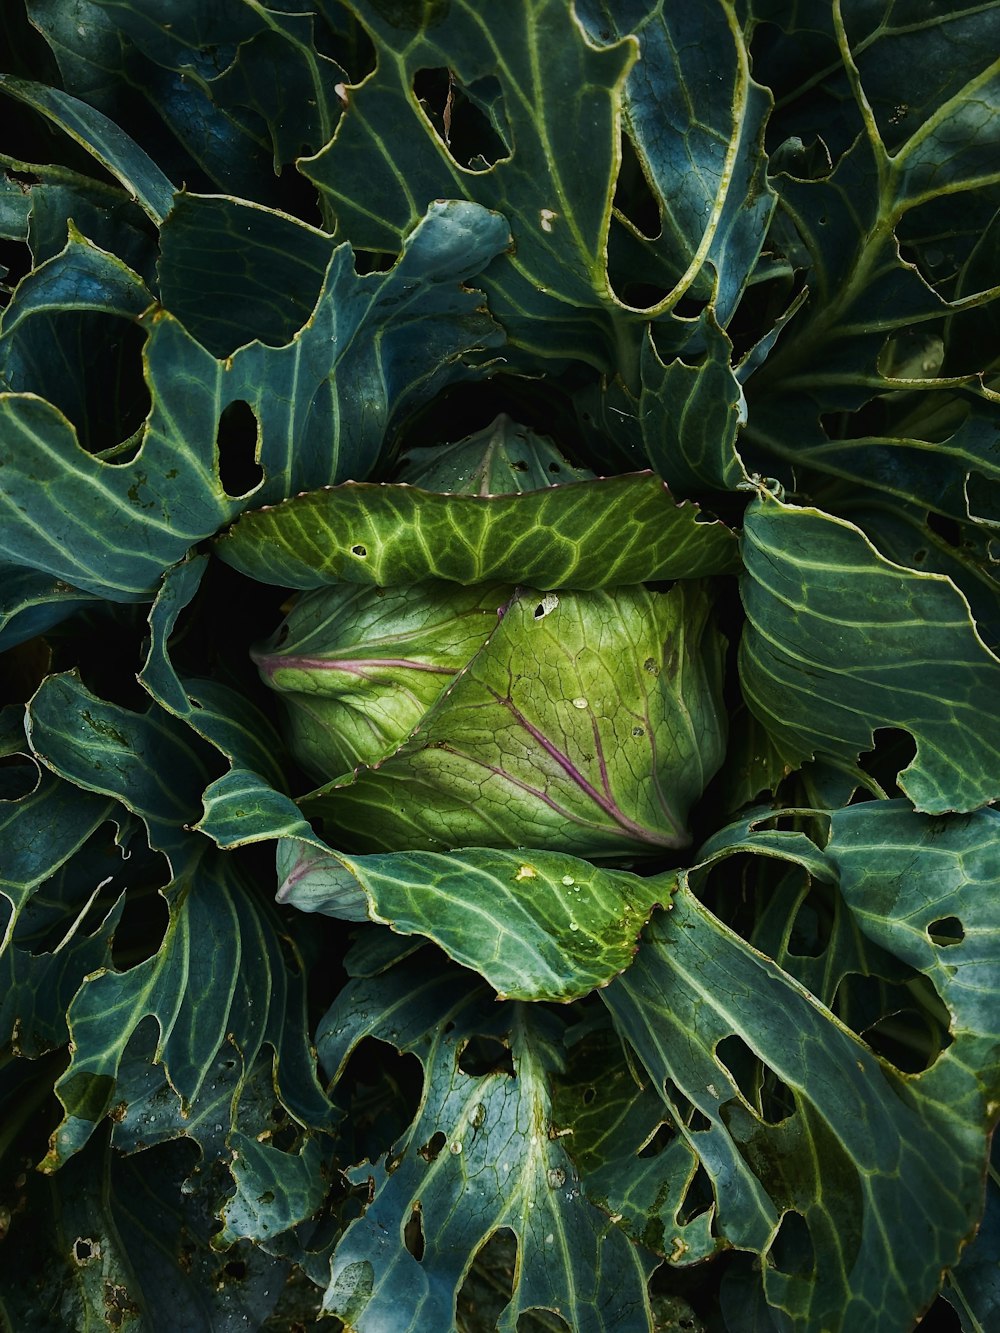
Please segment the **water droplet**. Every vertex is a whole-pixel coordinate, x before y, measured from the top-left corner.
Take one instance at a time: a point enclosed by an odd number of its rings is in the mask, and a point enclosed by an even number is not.
[[[564,886],[569,886],[573,885],[575,881],[573,877],[569,875],[564,875],[562,878],[562,882]]]
[[[459,1141],[455,1141],[450,1146],[450,1152],[454,1155],[459,1155],[463,1150],[463,1144]]]
[[[544,1244],[548,1245],[552,1245],[554,1242],[554,1233],[548,1233],[545,1238]]]
[[[550,1168],[547,1172],[547,1177],[548,1183],[551,1188],[560,1188],[566,1183],[566,1172],[561,1168]]]
[[[588,701],[583,697],[577,697],[572,700],[573,707],[582,710],[588,708]]]
[[[576,922],[570,922],[570,931],[574,932],[578,931],[579,927]]]

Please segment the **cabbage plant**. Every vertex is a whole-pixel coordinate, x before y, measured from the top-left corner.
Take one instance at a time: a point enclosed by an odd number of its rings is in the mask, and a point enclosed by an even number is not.
[[[921,1320],[974,1333],[996,1325],[1000,1300],[995,1126],[1000,1110],[1000,601],[998,593],[1000,10],[868,0],[809,7],[762,0],[509,0],[220,0],[11,0],[0,15],[0,827],[0,1257],[0,1323],[20,1329],[460,1331],[907,1333]]]

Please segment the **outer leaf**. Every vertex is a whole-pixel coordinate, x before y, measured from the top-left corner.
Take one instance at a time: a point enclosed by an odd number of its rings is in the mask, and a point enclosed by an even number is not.
[[[86,975],[109,961],[111,937],[124,906],[121,891],[109,895],[103,911],[94,908],[95,900],[121,866],[108,832],[100,827],[114,812],[114,802],[78,790],[48,772],[32,773],[34,765],[24,764],[34,788],[19,798],[0,801],[0,839],[5,847],[0,878],[2,937],[0,941],[0,1032],[4,1041],[33,1058],[66,1040],[65,1010]]]
[[[45,1052],[65,1045],[68,1038],[66,1011],[87,975],[111,964],[111,944],[124,910],[126,885],[139,893],[142,888],[142,846],[124,847],[125,838],[105,825],[67,862],[33,892],[21,911],[10,917],[0,957],[0,1031],[15,1053],[35,1059]],[[34,834],[44,842],[47,829]],[[130,857],[127,869],[122,863],[125,857]]]
[[[573,466],[550,439],[518,423],[505,414],[499,414],[489,426],[455,442],[408,450],[400,470],[400,480],[430,491],[471,493],[486,496],[538,490],[548,486],[593,479],[595,475],[590,469]]]
[[[748,703],[785,752],[830,754],[854,761],[859,751],[871,748],[874,728],[890,726],[908,730],[917,742],[917,754],[897,780],[918,807],[931,812],[974,808],[998,797],[997,756],[1000,752],[998,710],[989,700],[1000,699],[1000,665],[976,634],[966,601],[947,577],[911,572],[881,557],[854,526],[813,509],[796,509],[769,497],[755,501],[746,515],[743,596],[749,621],[741,646],[741,678]],[[816,713],[816,697],[824,698],[822,713]]]
[[[169,656],[169,641],[176,628],[178,619],[196,595],[207,565],[207,557],[195,555],[167,572],[149,616],[150,642],[148,655],[138,678],[155,700],[227,756],[235,767],[258,772],[272,785],[280,790],[285,784],[278,757],[282,752],[282,743],[269,719],[250,699],[222,681],[211,679],[183,679],[177,675]]]
[[[282,1102],[301,1122],[323,1127],[330,1119],[330,1109],[318,1086],[305,1027],[303,978],[297,957],[290,968],[284,950],[292,947],[270,908],[258,900],[227,859],[216,853],[195,863],[164,891],[171,910],[166,934],[156,954],[125,972],[101,971],[89,977],[69,1008],[72,1059],[55,1087],[65,1109],[64,1119],[53,1135],[45,1167],[51,1171],[80,1149],[115,1102],[117,1072],[129,1039],[147,1015],[157,1019],[160,1035],[155,1057],[186,1105],[190,1105],[217,1064],[220,1050],[233,1050],[249,1071],[266,1042],[275,1052],[275,1091]],[[232,1094],[238,1098],[242,1078]]]
[[[554,1109],[557,1124],[565,1133],[566,1147],[580,1173],[582,1189],[591,1201],[615,1217],[618,1225],[634,1240],[655,1252],[668,1254],[671,1263],[684,1266],[705,1260],[721,1250],[723,1242],[713,1233],[714,1209],[698,1192],[698,1156],[688,1139],[676,1131],[656,1087],[648,1080],[643,1082],[615,1033],[598,1024],[591,1013],[591,1028],[573,1041],[573,1031],[566,1035],[570,1050],[566,1075],[555,1084]]]
[[[735,536],[722,524],[700,522],[696,506],[676,504],[659,477],[640,473],[503,496],[437,493],[407,486],[348,484],[295,497],[276,508],[246,513],[216,545],[222,559],[258,581],[305,589],[345,581],[395,587],[433,578],[469,585],[492,581],[525,583],[542,589],[606,587],[732,571],[736,562]]]
[[[351,982],[323,1022],[317,1039],[322,1059],[335,1078],[359,1039],[371,1033],[419,1056],[425,1070],[425,1088],[417,1120],[394,1146],[392,1159],[356,1167],[349,1175],[358,1183],[370,1182],[371,1199],[363,1216],[348,1227],[336,1251],[325,1305],[363,1333],[397,1333],[454,1326],[456,1293],[480,1246],[501,1227],[512,1229],[519,1249],[513,1294],[497,1325],[499,1333],[513,1333],[524,1310],[560,1310],[580,1333],[631,1333],[650,1324],[646,1280],[653,1263],[581,1195],[577,1174],[561,1138],[549,1135],[552,1118],[549,1078],[559,1068],[558,1026],[545,1011],[511,1003],[499,1007],[452,970],[430,972],[419,956],[374,981]],[[510,1046],[514,1077],[501,1069],[482,1075],[466,1074],[459,1056],[471,1037],[483,1034]],[[420,1263],[403,1246],[403,1230],[416,1211],[425,1243]]]
[[[647,459],[671,490],[680,495],[737,489],[747,483],[747,474],[736,447],[737,432],[747,419],[744,392],[731,364],[732,344],[710,315],[701,321],[698,333],[689,336],[692,346],[670,361],[664,361],[653,340],[652,329],[643,342],[639,365],[639,392],[633,393],[620,377],[580,395],[577,404],[585,431],[610,436],[638,457]],[[685,351],[691,363],[682,359]]]
[[[97,1141],[52,1177],[24,1171],[17,1161],[19,1207],[5,1240],[6,1259],[0,1278],[0,1322],[6,1328],[61,1333],[68,1328],[98,1333],[112,1327],[134,1333],[154,1333],[162,1324],[165,1310],[185,1333],[239,1333],[264,1318],[277,1303],[288,1268],[248,1243],[222,1256],[210,1246],[213,1218],[203,1196],[182,1191],[190,1157],[173,1146],[124,1161]]]
[[[377,766],[335,779],[304,800],[304,808],[328,820],[331,842],[359,851],[448,850],[461,846],[535,846],[599,858],[650,853],[687,844],[686,815],[723,758],[721,679],[723,642],[711,623],[709,600],[700,585],[680,583],[667,595],[632,589],[561,595],[542,600],[528,589],[517,593],[485,646],[447,690],[406,744]]]
[[[253,1137],[238,1133],[232,1136],[233,1170],[238,1190],[224,1208],[224,1228],[217,1241],[228,1244],[244,1237],[265,1242],[316,1214],[324,1203],[329,1189],[330,1164],[316,1138],[308,1138],[299,1153],[287,1153]]]
[[[130,133],[147,147],[173,178],[191,185],[207,185],[273,204],[279,193],[269,144],[258,119],[247,125],[214,104],[196,75],[214,76],[232,49],[231,43],[253,27],[252,17],[241,0],[209,12],[202,7],[192,16],[172,10],[174,23],[189,27],[203,21],[207,50],[193,50],[190,43],[174,66],[150,59],[98,0],[75,0],[71,10],[60,0],[26,0],[31,20],[53,50],[64,88],[116,120],[126,107]]]
[[[341,108],[334,88],[347,76],[340,66],[319,52],[314,27],[317,21],[311,13],[282,13],[280,8],[256,4],[222,5],[206,12],[166,9],[154,0],[97,0],[125,35],[157,65],[178,70],[205,93],[209,118],[218,122],[224,118],[244,130],[233,155],[246,156],[250,138],[259,138],[261,121],[271,142],[274,172],[304,152],[315,152],[329,139]],[[175,125],[180,116],[170,117]]]
[[[0,569],[0,651],[6,651],[41,634],[79,609],[95,600],[93,594],[84,593],[58,580],[15,565],[4,564]]]
[[[116,257],[105,252],[81,235],[70,219],[68,239],[60,252],[22,280],[3,318],[0,340],[0,381],[11,394],[38,395],[60,411],[75,426],[80,443],[90,453],[108,453],[134,432],[144,408],[141,380],[137,385],[131,349],[120,340],[151,303],[150,293],[138,275]],[[59,559],[59,524],[39,533],[24,522],[16,484],[6,504],[10,533],[4,544],[11,558],[25,564],[34,561],[42,567]],[[109,327],[115,329],[112,357],[108,356]]]
[[[204,815],[194,827],[227,850],[251,843],[288,837],[325,850],[325,844],[314,833],[292,798],[275,789],[257,773],[234,768],[204,790]]]
[[[56,772],[79,787],[114,797],[144,820],[153,847],[181,860],[194,851],[183,828],[198,816],[198,799],[211,775],[204,765],[200,745],[183,726],[154,705],[146,714],[137,714],[93,696],[82,684],[75,672],[48,677],[29,703],[28,734],[34,753]]]
[[[949,1273],[943,1294],[957,1311],[964,1333],[976,1333],[976,1329],[986,1329],[1000,1314],[1000,1184],[997,1162],[1000,1157],[1000,1138],[994,1135],[993,1159],[988,1174],[985,1212],[976,1236],[963,1252],[958,1266]]]
[[[814,25],[828,31],[814,48],[817,63],[799,71],[804,111],[792,128],[787,107],[797,99],[784,87],[786,131],[797,136],[781,149],[782,169],[775,178],[785,215],[802,241],[782,241],[788,257],[806,269],[811,296],[796,321],[795,337],[782,340],[747,389],[751,407],[743,454],[753,445],[785,461],[789,469],[826,471],[919,501],[927,497],[951,513],[975,459],[988,460],[982,428],[961,429],[962,410],[948,412],[946,391],[972,385],[996,355],[980,340],[972,360],[961,354],[963,314],[997,299],[996,275],[980,270],[975,284],[956,280],[956,271],[995,211],[1000,120],[1000,65],[992,58],[995,18],[969,6],[926,22],[908,20],[909,9],[837,5]],[[801,145],[815,134],[832,135],[835,166],[816,170]],[[881,394],[882,430],[849,418]],[[774,75],[780,85],[789,78],[782,57],[788,45],[776,44]],[[772,16],[787,27],[814,20],[786,14]],[[960,351],[950,356],[939,332]],[[942,359],[953,375],[942,379]]]
[[[318,300],[333,248],[329,235],[277,211],[224,196],[203,196],[180,193],[162,229],[158,268],[163,304],[202,345],[220,359],[258,338],[265,346],[280,347],[292,341],[307,322]]]
[[[645,879],[620,871],[603,870],[577,858],[544,851],[503,851],[477,847],[447,856],[404,852],[353,859],[338,853],[323,855],[294,842],[278,843],[279,899],[301,909],[353,920],[368,919],[388,925],[401,934],[422,934],[441,946],[452,958],[480,973],[504,999],[569,1001],[605,984],[630,964],[639,933],[655,903],[666,905],[674,883],[671,873]]]
[[[632,968],[603,993],[618,1025],[659,1087],[668,1079],[710,1122],[703,1131],[687,1127],[676,1107],[679,1126],[707,1169],[716,1192],[719,1232],[731,1244],[772,1256],[762,1270],[766,1298],[800,1328],[853,1329],[859,1318],[875,1331],[907,1327],[932,1294],[975,1220],[984,1136],[961,1108],[964,1095],[957,1087],[943,1107],[930,1088],[925,1102],[912,1083],[885,1066],[787,975],[732,934],[681,887],[672,913],[656,919]],[[769,1123],[739,1088],[718,1046],[735,1033],[786,1086],[793,1110],[777,1123]],[[781,1219],[789,1211],[799,1214],[795,1234],[807,1233],[798,1253],[775,1247]]]
[[[163,569],[181,559],[194,543],[231,520],[245,506],[245,497],[228,495],[219,476],[217,435],[221,413],[230,402],[245,401],[256,414],[259,427],[256,455],[264,478],[253,491],[263,502],[352,474],[363,475],[374,465],[386,430],[400,414],[466,371],[461,360],[470,348],[494,344],[500,335],[487,315],[476,312],[477,296],[459,285],[507,243],[504,220],[472,205],[440,202],[408,239],[403,257],[389,273],[357,277],[348,246],[333,248],[316,308],[300,335],[280,349],[253,342],[225,361],[215,359],[163,310],[148,315],[147,374],[153,405],[141,448],[132,461],[118,466],[83,453],[68,422],[50,405],[26,393],[0,397],[6,493],[11,515],[7,541],[15,559],[116,601],[147,600]],[[421,337],[415,342],[410,324],[419,320]],[[103,538],[108,530],[117,533],[113,549]]]
[[[666,306],[686,292],[712,301],[719,323],[727,324],[757,261],[775,200],[766,180],[762,130],[772,101],[767,91],[750,77],[750,60],[735,8],[718,0],[701,0],[681,6],[647,0],[586,0],[578,9],[592,39],[601,43],[633,33],[639,38],[641,57],[628,73],[623,102],[623,119],[642,161],[660,213],[661,232],[650,245],[636,224],[622,219],[636,247],[648,251],[674,276]]]
[[[608,283],[605,255],[614,181],[619,163],[618,121],[622,82],[638,51],[634,38],[600,51],[590,43],[572,9],[559,0],[519,0],[510,6],[502,30],[484,24],[475,7],[464,0],[446,4],[435,2],[422,8],[366,2],[353,7],[378,47],[378,67],[360,86],[346,88],[348,107],[330,144],[300,168],[322,189],[346,235],[359,247],[392,252],[432,199],[471,198],[506,215],[515,229],[516,261],[502,265],[489,281],[490,306],[514,342],[542,356],[581,355],[602,365],[614,362],[615,318],[621,309]],[[412,85],[417,72],[428,69],[447,69],[487,116],[503,157],[492,168],[482,161],[458,162],[429,117],[446,109],[421,105]]]
[[[86,149],[116,177],[154,222],[160,223],[170,209],[174,186],[150,158],[123,130],[100,111],[63,91],[0,73],[0,89],[42,113]]]

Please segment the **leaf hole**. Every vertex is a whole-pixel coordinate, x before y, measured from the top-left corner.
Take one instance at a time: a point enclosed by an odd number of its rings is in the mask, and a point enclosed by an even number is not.
[[[469,1076],[480,1077],[501,1073],[511,1078],[516,1077],[510,1047],[495,1037],[474,1036],[462,1046],[458,1054],[458,1068]]]
[[[536,606],[533,612],[533,616],[535,620],[540,620],[544,618],[554,610],[555,610],[559,603],[558,597],[552,593],[547,593]]]
[[[590,1105],[596,1099],[596,1088],[592,1087],[588,1087],[583,1093],[581,1099],[584,1106]]]
[[[502,1227],[491,1234],[478,1249],[457,1298],[457,1327],[491,1329],[495,1328],[503,1311],[512,1299],[518,1258],[518,1243],[513,1229]],[[546,1310],[546,1321],[550,1314]]]
[[[128,888],[122,914],[113,935],[111,952],[114,965],[119,970],[127,970],[152,957],[159,951],[169,926],[169,910],[166,902],[154,884],[140,884]]]
[[[744,1040],[736,1034],[732,1034],[719,1042],[714,1050],[716,1059],[728,1074],[744,1099],[760,1118],[767,1123],[778,1123],[794,1111],[794,1102],[791,1092],[772,1070],[760,1060]]]
[[[231,1260],[224,1265],[223,1272],[230,1278],[236,1281],[243,1281],[247,1275],[247,1266],[245,1262],[241,1260]]]
[[[917,1074],[927,1071],[952,1041],[952,1035],[928,1010],[907,1006],[885,1015],[865,1029],[861,1035],[872,1050],[903,1073]]]
[[[356,544],[351,547],[351,553],[356,557],[360,559],[367,558],[367,548],[361,544]]]
[[[418,1149],[418,1154],[426,1160],[429,1164],[437,1160],[447,1141],[446,1136],[442,1131],[436,1131],[428,1142]]]
[[[61,311],[32,314],[20,323],[7,368],[6,390],[36,393],[57,407],[75,427],[81,447],[113,464],[126,464],[134,458],[141,440],[139,433],[152,404],[143,372],[142,355],[146,339],[145,331],[131,320],[117,315],[67,309]]]
[[[386,1155],[386,1147],[401,1138],[417,1112],[424,1089],[424,1071],[419,1059],[411,1053],[403,1053],[387,1042],[368,1036],[357,1044],[338,1079],[331,1089],[337,1103],[346,1110],[353,1135],[352,1149],[358,1161],[365,1157],[373,1161]]]
[[[425,1240],[422,1226],[421,1213],[421,1207],[419,1201],[413,1208],[404,1229],[403,1234],[404,1243],[407,1250],[417,1262],[421,1262],[425,1251]]]
[[[92,1262],[100,1257],[101,1251],[99,1242],[89,1238],[78,1237],[75,1241],[73,1247],[73,1257],[78,1266],[84,1266]]]
[[[664,1096],[677,1125],[684,1124],[690,1128],[709,1128],[711,1123],[680,1090],[674,1082],[669,1078],[664,1081],[663,1090]],[[696,1126],[692,1125],[692,1118],[698,1115],[703,1123]]]
[[[686,1124],[689,1131],[693,1133],[699,1133],[712,1129],[712,1122],[707,1115],[702,1112],[699,1108],[693,1107],[688,1118],[686,1120]]]
[[[244,498],[260,487],[265,473],[257,460],[259,441],[259,422],[248,402],[239,399],[229,403],[220,416],[216,439],[218,475],[223,489],[230,498]]]
[[[959,919],[953,915],[943,918],[937,919],[927,927],[927,933],[932,943],[941,948],[951,947],[961,943],[965,937],[965,931]]]
[[[708,1211],[716,1202],[710,1178],[700,1162],[686,1190],[677,1214],[678,1222],[682,1225],[688,1225],[697,1217]]]
[[[464,86],[450,69],[442,68],[426,68],[416,72],[412,86],[414,95],[436,136],[456,165],[464,170],[480,173],[511,157],[509,123],[507,118],[502,87],[494,75],[487,76]]]
[[[637,1154],[639,1158],[650,1158],[659,1156],[668,1145],[676,1136],[674,1128],[670,1123],[663,1120]]]
[[[793,1276],[810,1277],[816,1272],[816,1260],[814,1247],[809,1227],[805,1217],[797,1211],[789,1210],[783,1214],[778,1230],[767,1252],[767,1258],[773,1266],[782,1272]]]

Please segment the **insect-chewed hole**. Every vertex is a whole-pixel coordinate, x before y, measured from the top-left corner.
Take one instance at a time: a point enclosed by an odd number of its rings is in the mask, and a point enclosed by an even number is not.
[[[88,1238],[79,1237],[75,1241],[73,1247],[73,1257],[76,1263],[81,1266],[85,1265],[100,1257],[100,1245],[98,1241]]]
[[[807,1277],[815,1273],[816,1263],[815,1252],[808,1223],[800,1213],[790,1210],[782,1216],[781,1223],[768,1252],[768,1257],[775,1268],[790,1275]]]
[[[366,558],[368,553],[366,547],[362,544],[356,544],[351,546],[351,554],[360,559]]]
[[[639,1158],[651,1158],[659,1155],[677,1135],[673,1126],[666,1122],[661,1122],[654,1133],[638,1153]]]
[[[446,1135],[441,1131],[436,1131],[427,1143],[418,1149],[418,1154],[429,1163],[434,1162],[439,1156],[447,1141]]]
[[[468,1274],[459,1292],[457,1303],[458,1327],[494,1328],[503,1310],[509,1303],[513,1295],[518,1246],[516,1236],[510,1228],[504,1227],[497,1230],[481,1245],[475,1256]],[[546,1322],[550,1314],[546,1310]]]
[[[458,1067],[465,1074],[479,1077],[496,1073],[502,1073],[513,1078],[515,1074],[511,1051],[505,1043],[496,1038],[483,1036],[473,1036],[458,1052]]]
[[[413,81],[413,91],[436,135],[458,167],[476,172],[488,171],[495,163],[511,158],[510,135],[502,87],[495,76],[487,76],[465,86],[447,68],[425,68],[416,72]]]
[[[914,1074],[921,1073],[928,1069],[953,1040],[950,1032],[927,1011],[908,1006],[884,1016],[863,1031],[861,1035],[871,1049],[902,1072]]]
[[[413,1207],[403,1232],[404,1243],[407,1250],[418,1262],[422,1261],[425,1249],[425,1240],[422,1225],[420,1203]]]
[[[958,918],[952,915],[944,918],[937,919],[927,927],[927,933],[932,943],[942,948],[950,947],[959,944],[964,940],[965,934],[964,928]]]
[[[735,1083],[744,1099],[762,1119],[769,1123],[778,1123],[794,1110],[794,1102],[789,1089],[768,1066],[762,1063],[743,1039],[735,1033],[718,1042],[715,1052],[716,1058]]]
[[[683,1225],[687,1225],[697,1217],[704,1213],[713,1206],[715,1199],[711,1181],[703,1165],[699,1164],[685,1192],[683,1201],[678,1211],[678,1221]]]
[[[220,481],[226,494],[232,498],[242,498],[257,489],[264,479],[264,471],[257,459],[259,432],[258,420],[249,404],[243,400],[235,400],[224,409],[220,417],[217,433],[217,464]]]

